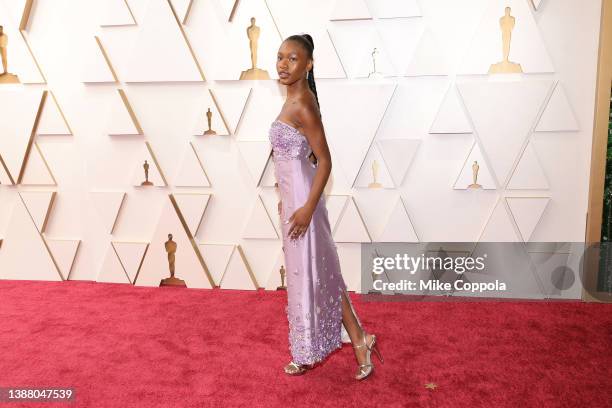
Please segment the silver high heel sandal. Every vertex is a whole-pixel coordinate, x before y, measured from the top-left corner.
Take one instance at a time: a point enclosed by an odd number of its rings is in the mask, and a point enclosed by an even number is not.
[[[366,363],[360,364],[358,373],[355,377],[356,380],[362,380],[370,376],[374,369],[374,366],[371,360],[371,351],[374,350],[380,361],[384,363],[383,358],[376,344],[376,336],[372,335],[371,345],[366,344],[367,333],[364,332],[363,343],[364,344],[353,346],[355,348],[359,348],[366,347]]]
[[[286,374],[294,376],[301,375],[303,374],[314,367],[314,364],[306,365],[301,365],[292,361],[284,367],[284,370]]]

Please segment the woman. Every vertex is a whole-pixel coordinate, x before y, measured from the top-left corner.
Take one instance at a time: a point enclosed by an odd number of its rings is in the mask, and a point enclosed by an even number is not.
[[[342,323],[350,338],[359,367],[355,378],[359,380],[366,378],[372,373],[371,350],[375,351],[379,359],[383,361],[376,344],[376,336],[365,332],[361,327],[352,307],[341,273],[337,250],[333,240],[324,198],[322,194],[331,170],[332,163],[321,120],[313,70],[313,40],[309,34],[289,36],[281,45],[277,57],[277,70],[280,83],[287,86],[286,100],[277,119],[272,124],[270,133],[276,177],[280,191],[279,213],[282,222],[283,246],[286,267],[288,304],[286,310],[289,323],[289,340],[292,360],[284,369],[288,375],[301,375],[342,345],[341,338]]]

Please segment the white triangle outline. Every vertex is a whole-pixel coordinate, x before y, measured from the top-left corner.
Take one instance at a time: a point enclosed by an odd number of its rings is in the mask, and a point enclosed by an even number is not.
[[[505,201],[510,214],[520,233],[520,236],[523,241],[527,243],[530,239],[541,220],[548,206],[551,201],[550,197],[505,197]],[[524,200],[522,199],[542,200],[546,200],[546,202],[541,210],[535,223],[531,226],[527,226],[525,232],[521,227],[521,223],[519,223],[516,214],[512,211],[512,207],[509,201],[516,200]]]
[[[469,134],[473,133],[473,128],[469,118],[467,110],[463,103],[462,99],[457,88],[454,84],[450,85],[440,105],[428,132],[431,134]],[[449,129],[455,125],[457,128],[450,130],[441,130],[436,128],[442,128],[438,123],[448,115],[449,108],[453,109],[453,98],[456,102],[456,106],[455,109],[459,108],[461,118],[455,118],[458,122],[449,127]],[[441,118],[441,115],[446,115]]]
[[[400,212],[403,209],[403,213],[411,229],[412,234],[409,233],[409,235],[414,235],[416,241],[413,240],[409,241],[400,241],[403,242],[420,242],[420,239],[414,227],[414,225],[407,210],[405,203],[402,196],[399,196],[397,201],[389,213],[385,224],[377,238],[374,242],[396,242],[394,241],[386,241],[382,240],[386,234],[391,222],[391,219],[395,212],[397,207],[401,206]]]
[[[507,190],[524,190],[528,189],[541,190],[548,190],[550,186],[548,179],[539,159],[538,155],[532,140],[529,140],[527,145],[525,147],[516,166],[513,170],[506,187]],[[512,186],[514,178],[523,171],[533,174],[533,171],[529,171],[526,167],[524,160],[528,160],[534,163],[536,173],[538,173],[536,177],[543,181],[544,185],[533,187]]]
[[[535,132],[575,132],[580,130],[576,116],[565,91],[560,81],[556,81],[550,96],[547,99],[544,110],[538,120]],[[566,118],[566,122],[565,126],[556,126],[557,118]]]

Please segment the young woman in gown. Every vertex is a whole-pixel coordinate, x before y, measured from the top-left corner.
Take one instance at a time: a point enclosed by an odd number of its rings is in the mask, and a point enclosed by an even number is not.
[[[377,346],[376,336],[363,330],[352,306],[341,272],[336,246],[332,237],[323,191],[330,174],[332,163],[322,124],[313,71],[313,40],[309,34],[289,36],[279,47],[276,65],[280,83],[287,87],[286,100],[277,119],[272,123],[269,135],[272,147],[275,173],[280,192],[279,213],[281,220],[287,283],[288,303],[286,309],[289,325],[289,341],[292,360],[284,369],[288,375],[300,375],[312,368],[329,354],[342,346],[342,328],[346,331],[353,346],[358,368],[355,378],[359,380],[366,378],[374,371],[371,356],[372,350],[383,361]]]

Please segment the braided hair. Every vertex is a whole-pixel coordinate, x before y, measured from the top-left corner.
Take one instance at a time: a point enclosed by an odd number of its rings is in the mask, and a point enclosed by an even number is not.
[[[313,59],[314,42],[310,34],[299,34],[297,35],[293,35],[287,38],[286,41],[294,41],[300,44],[306,50],[308,58]],[[307,79],[309,87],[314,94],[318,106],[320,107],[318,97],[314,75],[314,63],[313,66],[307,74]]]

